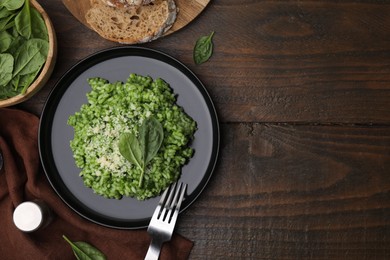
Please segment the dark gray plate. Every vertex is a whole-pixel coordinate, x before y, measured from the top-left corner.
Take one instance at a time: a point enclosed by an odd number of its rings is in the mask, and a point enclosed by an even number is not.
[[[70,140],[73,139],[73,128],[66,124],[69,116],[80,110],[81,105],[87,102],[86,93],[91,90],[87,82],[88,78],[97,76],[108,79],[112,82],[126,80],[131,72],[154,78],[162,78],[171,86],[178,98],[177,102],[197,123],[198,129],[195,134],[195,139],[191,145],[195,151],[194,157],[182,169],[180,181],[188,183],[188,195],[183,203],[182,210],[186,209],[198,196],[202,192],[213,172],[217,159],[219,147],[219,126],[216,112],[211,99],[202,83],[186,66],[166,54],[150,49],[126,46],[101,51],[81,61],[68,71],[58,82],[50,94],[42,112],[39,131],[39,150],[41,159],[47,178],[56,192],[67,205],[80,215],[96,223],[113,228],[130,229],[146,227],[160,198],[158,197],[143,201],[127,197],[120,200],[110,199],[94,194],[92,190],[84,186],[82,179],[79,175],[80,169],[76,167],[69,144]]]

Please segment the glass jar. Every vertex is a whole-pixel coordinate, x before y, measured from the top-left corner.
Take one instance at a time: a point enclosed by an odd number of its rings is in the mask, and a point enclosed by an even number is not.
[[[51,210],[49,208],[43,201],[37,200],[32,201],[27,201],[22,203],[15,208],[13,215],[13,219],[14,223],[18,229],[24,232],[32,232],[45,227],[51,222],[52,218]]]

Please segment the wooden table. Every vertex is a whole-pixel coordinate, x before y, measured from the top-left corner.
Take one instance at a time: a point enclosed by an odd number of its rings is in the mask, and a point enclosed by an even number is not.
[[[142,45],[162,51],[180,60],[196,73],[206,86],[214,101],[220,118],[221,134],[221,151],[216,169],[208,186],[194,204],[181,215],[177,231],[195,242],[190,259],[390,259],[390,1],[376,0],[352,1],[289,1],[213,0],[196,20],[177,32],[162,39]],[[58,60],[53,74],[47,85],[34,98],[17,106],[39,116],[50,91],[63,73],[79,60],[99,50],[119,45],[103,39],[79,23],[58,0],[38,0],[50,16],[57,32],[58,42]],[[192,50],[197,37],[214,32],[215,52],[210,61],[200,66],[193,64]]]

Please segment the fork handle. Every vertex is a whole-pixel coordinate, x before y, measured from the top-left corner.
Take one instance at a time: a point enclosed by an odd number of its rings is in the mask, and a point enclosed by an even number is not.
[[[152,239],[152,240],[146,255],[145,258],[145,260],[158,260],[159,258],[161,248],[163,243],[161,240],[157,239]]]

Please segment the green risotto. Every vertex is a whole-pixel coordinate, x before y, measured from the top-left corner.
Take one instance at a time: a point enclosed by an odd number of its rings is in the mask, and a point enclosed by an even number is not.
[[[131,74],[125,83],[121,82],[111,83],[101,78],[92,78],[88,80],[92,90],[87,94],[88,104],[82,105],[80,111],[69,117],[68,124],[74,128],[74,138],[70,144],[77,167],[82,168],[80,173],[86,186],[92,188],[94,192],[105,197],[119,199],[123,196],[133,197],[142,200],[158,195],[179,177],[181,168],[193,154],[193,149],[189,147],[189,143],[193,139],[196,128],[196,122],[177,105],[175,96],[169,85],[163,80]],[[162,127],[163,137],[161,144],[155,154],[142,169],[128,159],[121,153],[119,144],[121,135],[127,134],[138,138],[142,135],[143,123],[152,118]]]

